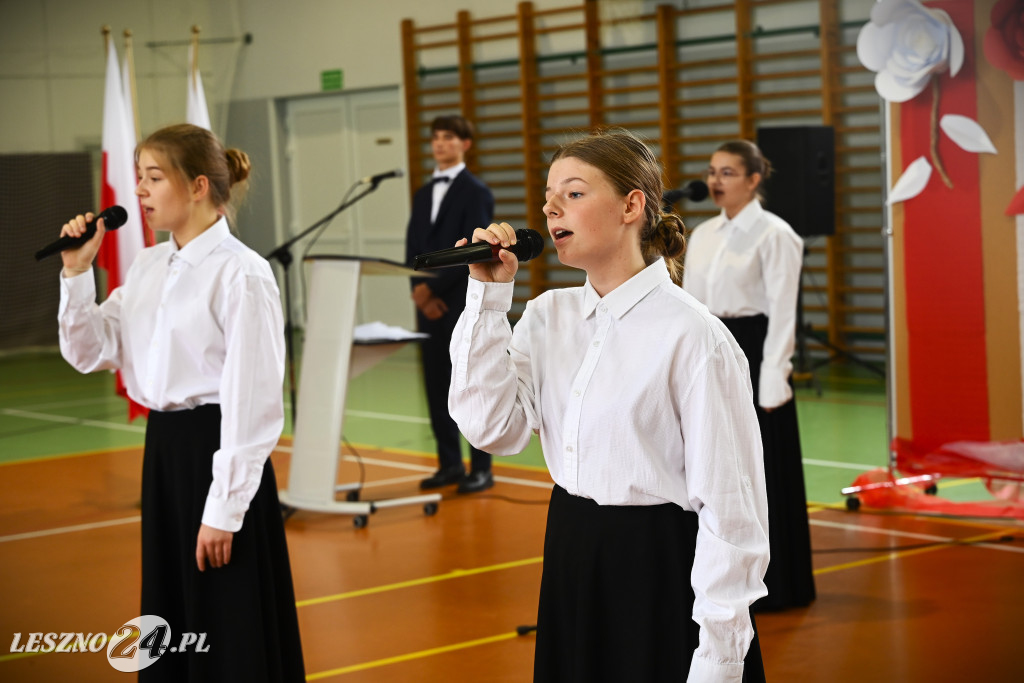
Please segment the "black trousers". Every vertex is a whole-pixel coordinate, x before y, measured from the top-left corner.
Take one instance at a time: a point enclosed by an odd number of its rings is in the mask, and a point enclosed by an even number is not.
[[[763,348],[769,320],[763,315],[749,317],[722,319],[724,323],[736,339],[747,357],[752,378],[754,401],[762,440],[769,516],[769,534],[771,558],[765,577],[769,593],[753,605],[755,612],[806,606],[816,598],[800,440],[795,399],[768,413],[757,404],[760,370],[763,359]]]
[[[150,412],[146,436],[143,470],[142,520],[142,613],[163,617],[171,628],[170,646],[180,643],[183,632],[204,633],[208,652],[164,653],[155,663],[139,672],[139,681],[176,683],[201,681],[300,682],[305,680],[294,593],[275,477],[270,459],[265,463],[261,485],[245,515],[242,528],[233,535],[229,564],[199,572],[195,558],[197,537],[212,476],[212,455],[220,447],[220,406],[210,405],[179,412]]]
[[[451,309],[438,320],[429,320],[417,312],[418,330],[431,335],[421,343],[422,362],[426,394],[431,425],[436,442],[440,468],[445,469],[463,465],[460,432],[448,409],[448,398],[452,369],[449,347],[451,338],[461,311]],[[470,445],[471,470],[476,471],[491,470],[491,454]]]
[[[676,683],[686,680],[700,631],[692,618],[694,595],[689,579],[693,564],[698,524],[697,515],[672,504],[652,506],[600,506],[592,500],[571,495],[555,485],[549,507],[538,618],[534,676],[534,683],[621,683],[625,681],[649,683]],[[764,681],[763,665],[756,631],[744,663],[744,681]]]

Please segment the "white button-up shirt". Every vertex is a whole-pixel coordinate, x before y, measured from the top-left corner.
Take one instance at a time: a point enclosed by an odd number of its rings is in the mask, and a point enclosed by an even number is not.
[[[173,238],[142,251],[132,263],[124,283],[97,307],[93,271],[71,278],[61,277],[61,299],[58,312],[60,347],[65,360],[81,372],[120,368],[128,395],[139,404],[158,411],[179,411],[207,404],[221,404],[221,448],[213,455],[213,478],[202,517],[205,525],[236,532],[261,480],[264,463],[280,437],[284,421],[282,387],[285,350],[280,297],[269,263],[232,236],[223,218],[179,250]]]
[[[533,430],[538,430],[547,466],[554,481],[572,495],[590,498],[602,505],[651,505],[672,502],[699,515],[697,550],[691,578],[696,597],[693,617],[702,629],[689,680],[741,680],[743,660],[753,636],[748,606],[767,592],[762,580],[769,558],[767,509],[761,443],[746,359],[727,329],[703,305],[671,282],[665,263],[660,259],[601,299],[591,285],[548,291],[529,303],[512,333],[506,315],[512,300],[513,283],[484,283],[470,279],[466,308],[451,339],[453,371],[448,408],[470,443],[494,454],[515,454],[526,448]]]
[[[731,220],[726,217],[725,212],[699,225],[690,236],[686,251],[683,287],[718,317],[731,318],[765,314],[768,319],[768,329],[763,349],[763,359],[760,372],[758,404],[764,408],[776,408],[791,399],[793,394],[788,382],[791,372],[795,341],[797,302],[803,255],[803,241],[783,219],[763,209],[759,201],[754,199]]]
[[[443,171],[435,169],[432,178],[433,183],[432,188],[431,221],[432,224],[436,221],[442,201],[455,178],[467,167],[463,161],[454,166]],[[446,178],[446,181],[437,182],[437,178]]]

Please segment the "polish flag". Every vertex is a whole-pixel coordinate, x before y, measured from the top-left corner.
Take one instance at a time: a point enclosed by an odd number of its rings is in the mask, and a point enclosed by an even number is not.
[[[130,117],[131,105],[130,98],[126,100],[114,41],[108,40],[102,139],[102,169],[101,206],[105,208],[118,204],[127,211],[128,221],[119,229],[108,234],[102,243],[96,263],[107,272],[107,295],[123,283],[129,267],[136,256],[145,246],[144,229],[138,199],[135,195],[137,180],[134,155],[135,149],[134,121]],[[129,420],[149,412],[128,398],[119,371],[117,377],[117,392],[129,401]]]
[[[193,43],[189,48],[189,68],[186,113],[186,122],[212,131],[212,129],[200,71],[197,64],[197,46]]]

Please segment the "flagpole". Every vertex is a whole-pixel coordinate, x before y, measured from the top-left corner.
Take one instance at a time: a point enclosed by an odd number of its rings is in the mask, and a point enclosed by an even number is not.
[[[129,91],[131,99],[131,106],[134,120],[135,140],[137,144],[141,139],[140,118],[137,98],[136,79],[134,64],[132,33],[131,29],[124,29],[125,59],[128,66],[129,82]]]

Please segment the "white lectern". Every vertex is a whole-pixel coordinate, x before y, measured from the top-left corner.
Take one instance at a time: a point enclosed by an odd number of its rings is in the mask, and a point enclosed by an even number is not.
[[[401,341],[363,345],[353,343],[359,286],[362,275],[424,275],[397,263],[381,259],[347,256],[313,256],[306,259],[312,265],[301,376],[298,389],[297,410],[288,486],[279,496],[283,506],[299,509],[356,515],[353,521],[356,527],[366,526],[368,515],[380,508],[423,503],[426,514],[435,514],[441,495],[436,493],[375,501],[337,501],[337,492],[357,487],[337,484],[338,462],[348,384],[349,380],[398,350],[405,342]]]

